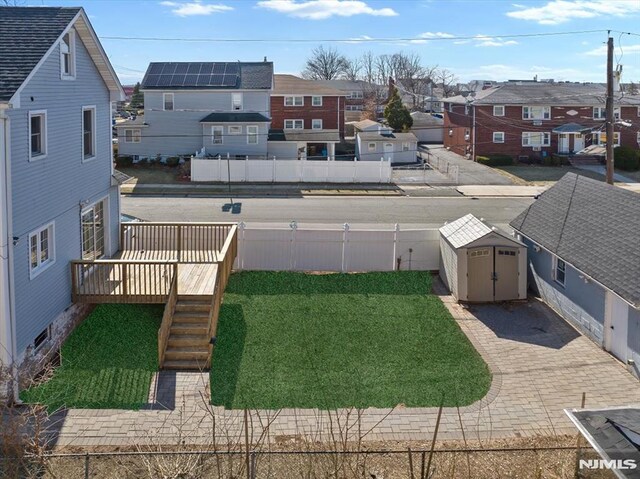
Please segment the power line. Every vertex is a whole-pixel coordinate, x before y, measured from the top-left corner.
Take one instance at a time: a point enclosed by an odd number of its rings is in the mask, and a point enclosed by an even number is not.
[[[525,38],[558,36],[605,33],[610,30],[599,29],[595,30],[585,30],[539,33],[510,34],[489,36],[489,35],[455,36],[447,37],[425,38],[419,36],[415,37],[377,38],[322,38],[318,39],[300,38],[279,38],[188,38],[166,37],[140,37],[118,36],[100,36],[102,40],[134,41],[189,42],[235,43],[355,43],[378,43],[401,42],[421,42],[444,41],[473,40],[484,40],[488,38]]]

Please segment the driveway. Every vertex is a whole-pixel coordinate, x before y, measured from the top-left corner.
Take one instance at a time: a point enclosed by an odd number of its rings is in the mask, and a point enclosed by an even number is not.
[[[577,332],[540,301],[532,299],[524,303],[486,305],[464,307],[443,291],[444,287],[439,281],[435,286],[436,291],[459,325],[491,369],[493,379],[489,394],[469,407],[444,408],[438,439],[462,440],[462,427],[468,440],[577,433],[562,409],[580,407],[584,392],[588,408],[640,404],[640,384],[617,360]],[[231,411],[207,405],[209,383],[207,374],[183,372],[163,373],[158,375],[150,392],[149,407],[140,411],[106,410],[67,410],[54,417],[49,429],[57,446],[130,446],[134,444],[173,445],[183,442],[202,445],[210,444],[214,429],[220,443],[243,432],[242,411]],[[337,421],[349,432],[349,440],[357,440],[356,435],[366,431],[365,439],[384,441],[407,440],[429,441],[432,437],[438,408],[406,408],[401,405],[392,410],[369,408],[357,414],[351,409],[330,412],[308,409],[288,409],[277,411],[250,411],[253,442],[263,433],[263,425],[272,420],[269,431],[275,441],[303,435],[314,440],[328,440],[332,434],[331,424]],[[359,416],[361,424],[353,424]]]

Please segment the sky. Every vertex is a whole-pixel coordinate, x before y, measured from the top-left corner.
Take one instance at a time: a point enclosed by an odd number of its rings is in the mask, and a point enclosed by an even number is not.
[[[447,68],[456,74],[460,81],[483,80],[529,79],[537,75],[539,79],[605,82],[607,30],[611,30],[615,45],[615,62],[623,65],[623,82],[640,81],[640,0],[238,0],[165,0],[149,1],[115,0],[22,0],[29,5],[83,6],[123,84],[130,84],[141,79],[149,63],[155,61],[261,61],[265,56],[273,62],[276,73],[300,73],[312,49],[320,45],[332,46],[351,59],[371,50],[374,54],[402,52],[419,54],[424,65]],[[600,31],[551,36],[545,34],[558,32],[581,32],[593,30]],[[179,41],[174,39],[205,39],[218,41]],[[523,34],[542,34],[546,36],[516,37]],[[139,37],[170,39],[146,41]]]

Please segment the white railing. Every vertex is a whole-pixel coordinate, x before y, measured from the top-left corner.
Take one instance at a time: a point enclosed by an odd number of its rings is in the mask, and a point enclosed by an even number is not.
[[[390,160],[382,158],[378,161],[346,161],[324,160],[319,161],[287,159],[253,159],[247,156],[243,159],[238,159],[219,156],[210,158],[193,156],[191,160],[191,180],[195,182],[302,182],[331,183],[391,183],[392,171]]]
[[[404,228],[398,225],[383,225],[373,228],[347,224],[341,225],[300,225],[295,222],[289,224],[251,225],[240,223],[238,227],[238,252],[234,266],[235,270],[314,271],[355,272],[408,270],[439,270],[439,231],[435,228]]]

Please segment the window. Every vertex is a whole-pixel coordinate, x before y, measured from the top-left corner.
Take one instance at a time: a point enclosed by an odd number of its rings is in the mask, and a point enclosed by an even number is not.
[[[346,105],[345,107],[346,111],[363,111],[363,105]]]
[[[312,129],[316,129],[316,130],[320,129],[320,131],[323,127],[323,120],[321,119],[313,119],[312,122]]]
[[[560,258],[554,257],[554,280],[559,284],[563,286],[565,285],[566,273],[566,263],[562,260]]]
[[[124,132],[124,142],[127,143],[140,143],[141,139],[141,130],[139,129],[125,129]]]
[[[50,335],[50,326],[49,326],[43,330],[34,340],[33,346],[35,351],[38,351],[42,346],[46,342]]]
[[[235,126],[228,126],[228,133],[231,135],[241,135],[242,133],[242,126],[237,126],[233,125]]]
[[[211,129],[211,136],[212,144],[223,144],[223,126],[212,126]]]
[[[172,93],[164,93],[163,96],[163,109],[166,111],[173,111],[174,109],[174,94]]]
[[[606,136],[606,132],[596,132],[598,133],[593,133],[592,140],[593,140],[593,144],[598,145],[605,145],[607,141]],[[614,132],[614,146],[620,146],[620,132]]]
[[[522,114],[523,119],[536,120],[550,119],[550,107],[546,106],[523,106],[523,116]]]
[[[409,151],[410,151],[410,143],[408,142],[403,142],[402,145],[402,151],[406,152]]]
[[[29,247],[30,269],[30,278],[32,279],[53,264],[55,260],[54,237],[54,223],[51,223],[29,234]]]
[[[312,96],[311,99],[311,106],[322,106],[322,97],[320,96]]]
[[[253,125],[255,126],[248,126],[246,127],[247,133],[247,144],[258,144],[258,126]]]
[[[285,96],[284,101],[284,105],[287,106],[303,106],[304,104],[304,97],[302,96]]]
[[[505,136],[504,138],[504,132],[493,132],[493,143],[504,143]]]
[[[83,107],[82,112],[82,142],[83,160],[88,160],[94,158],[96,154],[95,113],[95,107]]]
[[[46,120],[47,116],[46,111],[34,111],[29,113],[29,123],[30,159],[42,159],[46,157],[47,151],[47,124]]]
[[[284,128],[287,129],[304,129],[304,121],[300,119],[298,120],[285,120],[284,123]]]
[[[235,111],[239,111],[243,109],[243,97],[242,93],[232,93],[232,110]]]
[[[505,107],[502,105],[497,105],[493,107],[493,115],[496,116],[504,116],[505,114]]]
[[[550,133],[546,132],[522,132],[522,146],[538,147],[541,146],[550,146]]]
[[[363,92],[361,91],[350,91],[346,96],[346,98],[351,99],[363,99]]]
[[[606,118],[606,108],[604,107],[593,107],[593,119],[605,120]],[[620,109],[621,108],[618,107],[614,108],[614,119],[620,119]]]
[[[60,46],[61,77],[62,79],[69,80],[75,79],[75,32],[71,30],[66,34],[64,35],[61,41]]]
[[[368,143],[368,150],[370,151],[374,151],[378,148],[377,147],[375,142],[372,142]]]
[[[104,257],[106,253],[105,242],[105,224],[107,223],[106,212],[106,199],[98,202],[82,211],[81,216],[82,238],[82,260],[96,260]]]

